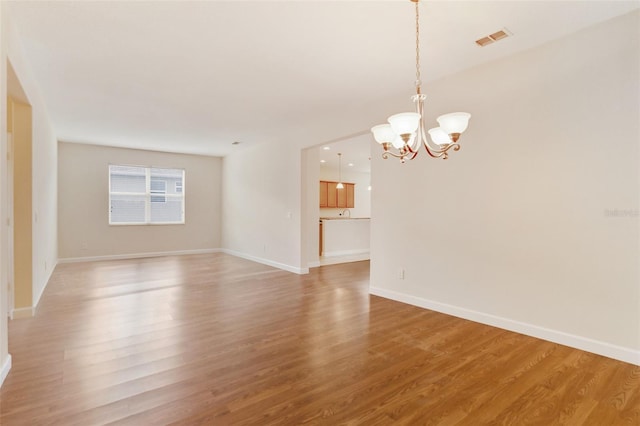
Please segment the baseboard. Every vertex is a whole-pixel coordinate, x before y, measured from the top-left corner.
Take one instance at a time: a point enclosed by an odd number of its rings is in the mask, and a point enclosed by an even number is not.
[[[17,319],[32,318],[35,314],[35,308],[33,307],[26,307],[22,308],[14,308],[11,313],[10,316],[11,320]]]
[[[363,254],[369,255],[370,251],[367,249],[357,249],[355,250],[340,250],[336,251],[324,252],[322,254],[323,257],[346,256],[353,255],[361,255],[359,254],[365,255]]]
[[[202,249],[186,250],[174,251],[158,252],[138,253],[134,253],[114,255],[92,256],[83,257],[65,258],[58,259],[58,263],[70,263],[94,261],[117,260],[140,258],[159,257],[168,256],[185,255],[204,254],[217,253],[222,251],[222,249],[214,248],[216,249]]]
[[[10,370],[12,366],[12,358],[10,354],[7,354],[7,357],[0,371],[0,388],[8,375]]]
[[[231,250],[227,249],[221,249],[221,251],[227,254],[270,266],[290,272],[298,274],[309,274],[309,268],[304,268],[296,267],[266,259],[254,256]]]
[[[370,294],[431,310],[480,323],[500,328],[549,341],[636,365],[640,365],[640,351],[603,342],[563,332],[481,312],[433,301],[410,295],[385,289],[370,287],[369,292]]]

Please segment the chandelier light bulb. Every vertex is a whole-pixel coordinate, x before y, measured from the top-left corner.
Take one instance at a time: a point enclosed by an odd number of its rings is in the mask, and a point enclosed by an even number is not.
[[[371,130],[377,143],[381,144],[384,143],[389,143],[393,141],[396,137],[396,135],[393,131],[390,124],[383,124],[372,127]]]
[[[394,133],[398,135],[411,134],[416,132],[420,123],[420,114],[413,112],[407,112],[405,113],[401,113],[390,116],[388,120]]]
[[[432,141],[436,144],[441,145],[446,145],[452,142],[448,134],[440,127],[436,127],[428,130],[430,136]]]
[[[463,133],[467,129],[470,116],[470,114],[462,112],[456,112],[443,115],[437,118],[438,123],[444,132],[448,134]]]

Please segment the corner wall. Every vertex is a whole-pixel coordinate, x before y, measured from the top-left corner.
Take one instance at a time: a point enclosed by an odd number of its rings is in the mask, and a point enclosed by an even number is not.
[[[221,158],[215,157],[168,153],[60,142],[59,147],[59,243],[60,259],[65,261],[152,255],[163,253],[182,253],[217,250],[220,246],[221,224]],[[167,225],[109,225],[108,217],[109,205],[108,164],[138,165],[185,169],[185,224]]]
[[[375,197],[372,208],[371,293],[550,340],[640,365],[640,184],[639,180],[640,102],[640,12],[635,11],[532,50],[455,75],[427,85],[429,122],[447,111],[466,110],[472,114],[469,130],[461,137],[462,149],[445,161],[430,159],[423,154],[405,165],[373,155]]]
[[[301,210],[301,148],[293,144],[281,143],[255,145],[226,156],[223,161],[223,188],[222,203],[224,228],[222,234],[222,246],[228,253],[297,273],[308,273],[307,265],[302,263]]]

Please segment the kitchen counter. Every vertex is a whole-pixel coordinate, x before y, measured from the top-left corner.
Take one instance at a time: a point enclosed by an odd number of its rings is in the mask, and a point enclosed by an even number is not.
[[[320,218],[322,225],[322,256],[328,257],[361,254],[368,254],[370,249],[370,218],[329,217],[331,218]]]
[[[370,218],[358,217],[351,218],[349,217],[320,217],[320,221],[331,220],[370,220]]]

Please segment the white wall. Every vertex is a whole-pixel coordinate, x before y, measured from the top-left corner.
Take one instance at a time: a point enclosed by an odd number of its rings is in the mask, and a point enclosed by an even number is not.
[[[469,131],[461,137],[462,149],[445,161],[429,159],[424,155],[404,165],[374,156],[371,292],[555,341],[631,362],[640,363],[640,260],[639,109],[640,101],[639,12],[634,12],[518,55],[427,85],[429,121],[435,122],[435,116],[448,111],[465,110],[472,114]],[[624,216],[612,217],[611,210],[625,211]],[[406,270],[404,281],[398,278],[400,267]]]
[[[342,179],[344,182],[355,183],[354,200],[354,207],[349,209],[352,218],[367,218],[371,217],[371,191],[367,190],[371,180],[371,173],[356,172],[348,169],[343,169],[342,174]],[[333,181],[337,181],[337,171],[321,167],[320,170],[320,180]],[[328,208],[320,208],[320,217],[338,217],[340,212],[344,209]]]
[[[7,279],[8,255],[7,226],[0,226],[0,387],[11,367],[11,358],[8,352],[8,300]],[[8,38],[9,37],[7,12],[8,7],[6,2],[0,2],[0,158],[5,160],[7,149],[7,68]],[[2,161],[4,166],[0,168],[0,224],[6,223],[8,210],[7,197],[7,171],[6,162]]]
[[[59,142],[58,200],[59,206],[59,251],[61,259],[93,258],[143,254],[198,251],[220,248],[221,228],[221,158],[213,157],[167,153]],[[110,226],[108,222],[108,164],[122,164],[185,169],[185,225],[150,225]]]
[[[1,2],[0,11],[1,15],[0,34],[0,81],[0,103],[1,107],[0,120],[1,158],[6,159],[6,135],[7,61],[10,61],[32,108],[32,126],[33,171],[32,204],[34,214],[32,218],[33,260],[33,307],[36,307],[40,297],[57,262],[57,201],[56,197],[57,185],[57,143],[44,101],[26,60],[18,36],[11,25],[6,2]],[[3,370],[10,362],[7,344],[7,288],[7,242],[6,227],[3,226],[0,235],[2,250],[1,260],[0,311],[0,383],[7,370]],[[3,161],[0,189],[1,195],[0,223],[6,223],[7,217],[6,178],[6,165]]]
[[[298,273],[307,273],[307,265],[302,263],[301,212],[302,199],[301,172],[301,149],[294,144],[281,143],[268,145],[262,144],[244,149],[223,158],[223,221],[222,244],[224,249],[231,253]]]
[[[307,265],[307,267],[316,267],[320,265],[319,258],[319,221],[320,213],[319,204],[320,200],[318,183],[320,179],[319,154],[319,149],[314,147],[302,150],[302,177],[301,182],[303,183],[301,220],[302,226],[301,232],[303,252],[302,265]]]

